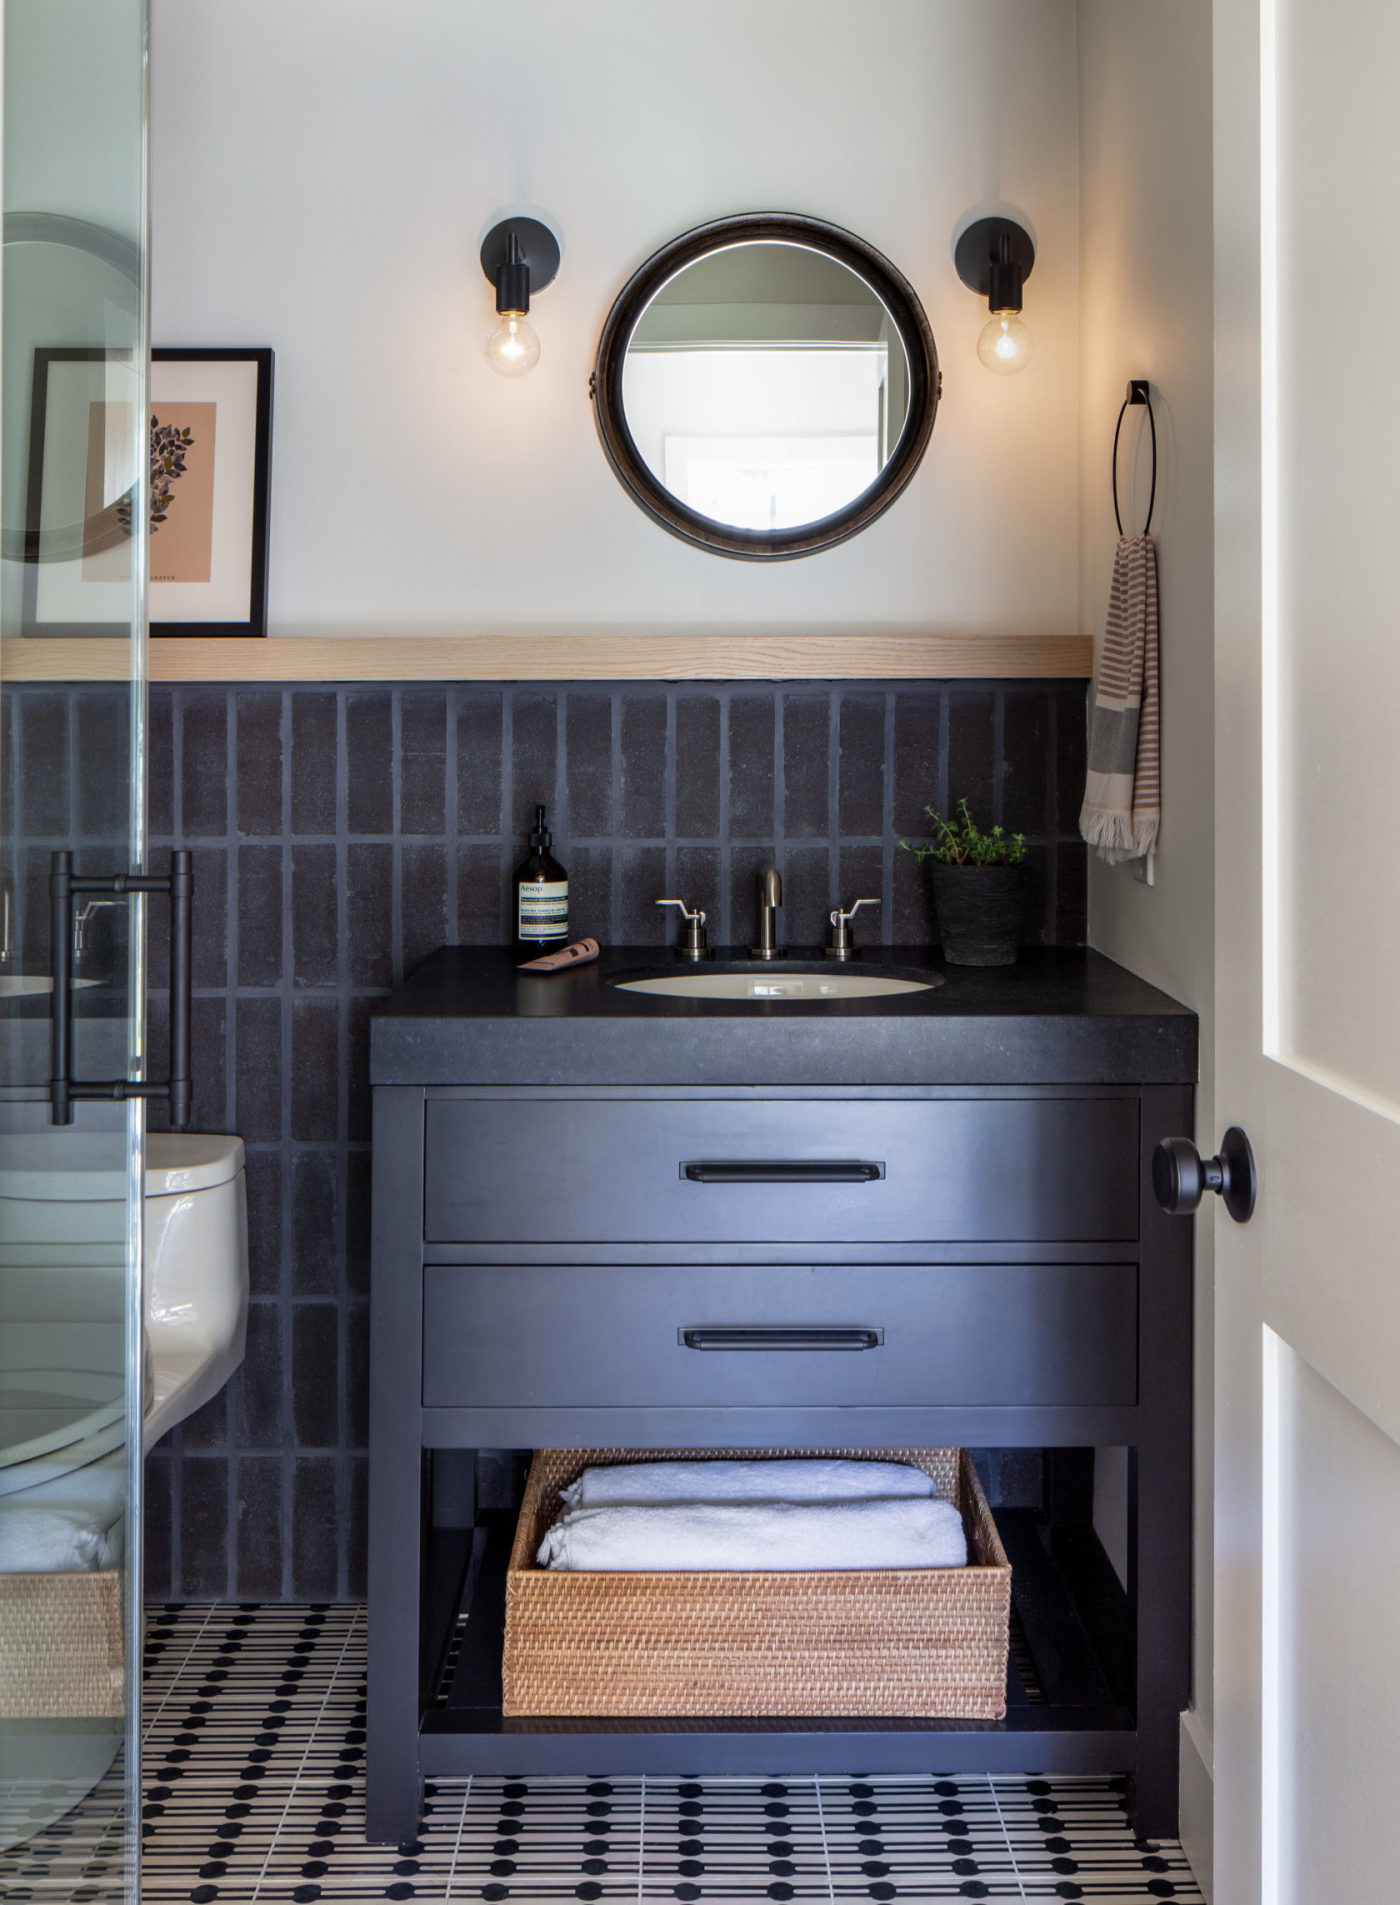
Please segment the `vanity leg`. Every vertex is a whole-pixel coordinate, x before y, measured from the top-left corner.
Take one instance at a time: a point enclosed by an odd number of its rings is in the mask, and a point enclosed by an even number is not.
[[[374,1093],[372,1249],[368,1583],[369,1607],[366,1772],[366,1838],[373,1843],[404,1844],[418,1837],[422,1800],[419,1752],[420,1622],[423,1536],[422,1429],[416,1398],[422,1347],[421,1209],[415,1194],[422,1183],[423,1090],[381,1087]]]
[[[1155,1087],[1143,1092],[1140,1319],[1141,1341],[1153,1347],[1140,1368],[1141,1438],[1130,1467],[1137,1637],[1136,1692],[1138,1748],[1134,1826],[1139,1839],[1176,1837],[1179,1812],[1179,1726],[1191,1692],[1193,1332],[1192,1226],[1162,1214],[1150,1189],[1151,1152],[1162,1135],[1194,1129],[1193,1093],[1182,1087]]]

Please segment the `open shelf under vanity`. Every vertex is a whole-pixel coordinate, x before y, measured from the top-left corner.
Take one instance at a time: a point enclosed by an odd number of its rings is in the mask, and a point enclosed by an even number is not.
[[[1128,1600],[1092,1528],[1055,1528],[1035,1509],[996,1510],[998,1527],[1013,1568],[1013,1606],[1006,1717],[999,1721],[875,1717],[647,1718],[505,1717],[502,1712],[501,1673],[507,1563],[514,1529],[509,1515],[486,1518],[473,1530],[433,1530],[425,1567],[420,1765],[424,1778],[464,1776],[476,1772],[587,1774],[605,1767],[614,1772],[770,1774],[795,1769],[836,1775],[879,1765],[880,1771],[1048,1772],[1133,1771],[1137,1760],[1134,1717],[1121,1692],[1130,1675],[1132,1639]]]

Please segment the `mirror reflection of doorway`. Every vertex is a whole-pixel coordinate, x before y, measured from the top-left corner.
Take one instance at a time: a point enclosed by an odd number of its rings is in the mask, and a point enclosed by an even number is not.
[[[908,392],[904,349],[877,294],[848,267],[813,250],[789,244],[754,243],[712,254],[682,269],[657,293],[631,334],[622,378],[628,427],[642,457],[667,490],[697,513],[726,526],[757,530],[796,528],[837,513],[870,488],[887,458],[887,444],[903,428],[905,404],[890,418],[891,385]]]

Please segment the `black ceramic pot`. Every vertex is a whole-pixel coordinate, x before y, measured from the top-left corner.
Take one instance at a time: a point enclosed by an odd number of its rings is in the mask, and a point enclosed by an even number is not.
[[[1014,964],[1025,907],[1028,868],[1024,863],[1013,866],[949,865],[936,861],[932,863],[933,889],[937,931],[947,963],[974,966],[997,966]]]

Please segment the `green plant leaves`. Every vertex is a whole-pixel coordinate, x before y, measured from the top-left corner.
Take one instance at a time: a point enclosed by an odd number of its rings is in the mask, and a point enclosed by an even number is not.
[[[980,831],[971,815],[966,797],[958,801],[954,818],[949,822],[931,804],[924,809],[933,824],[933,838],[915,844],[901,839],[901,848],[913,852],[920,864],[931,858],[947,865],[1008,866],[1021,864],[1027,858],[1024,834],[1008,835],[999,823],[988,832]]]

